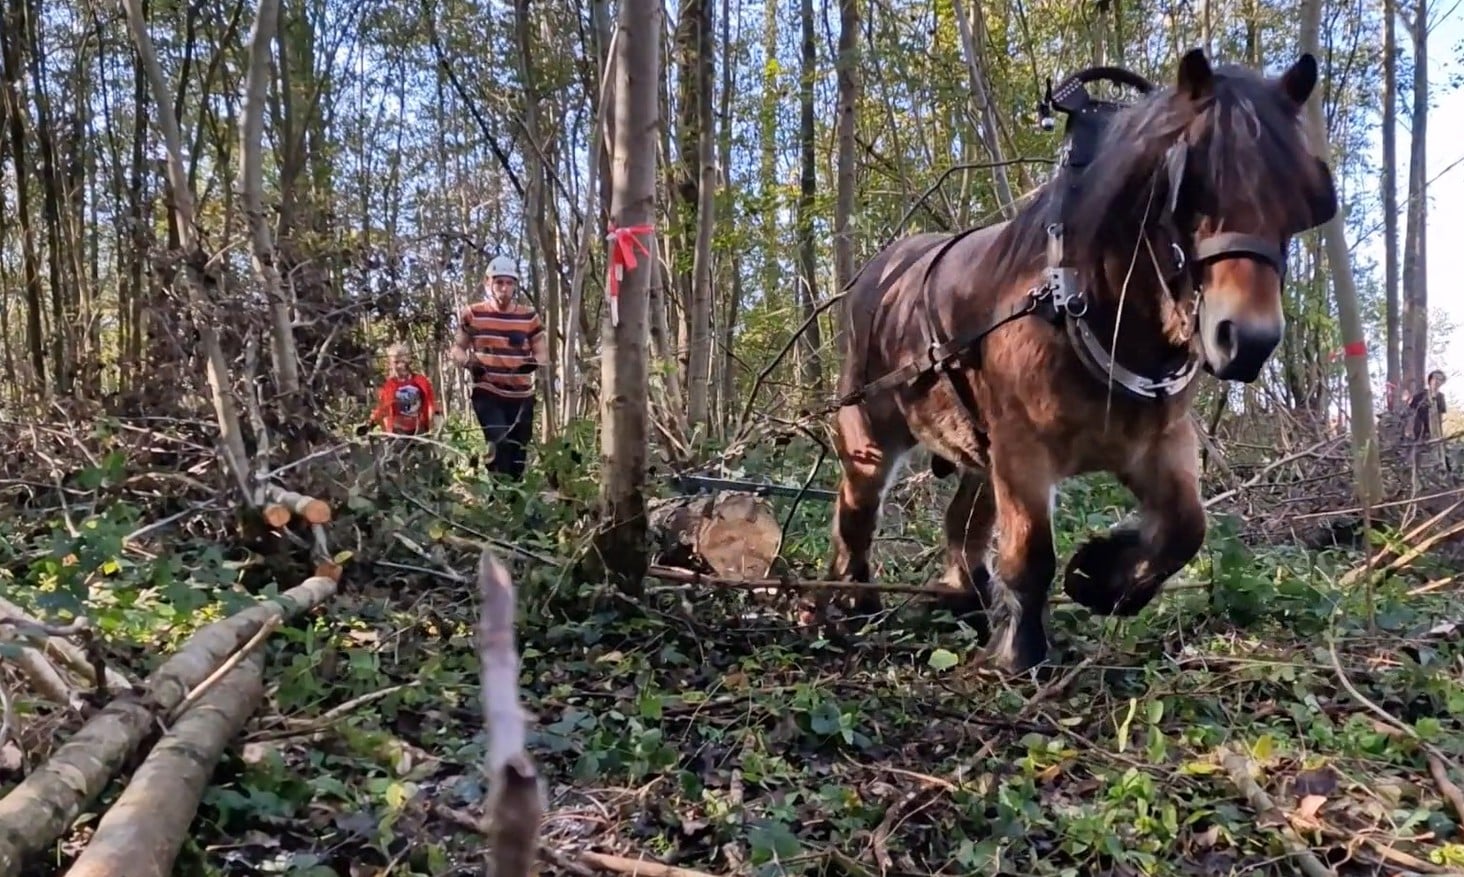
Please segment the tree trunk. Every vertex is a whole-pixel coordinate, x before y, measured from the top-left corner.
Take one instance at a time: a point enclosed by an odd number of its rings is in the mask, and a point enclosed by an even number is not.
[[[1350,395],[1351,443],[1357,494],[1364,504],[1377,503],[1382,495],[1375,421],[1366,354],[1345,356]],[[1364,333],[1348,245],[1345,238],[1344,211],[1340,209],[1321,229],[1325,244],[1328,266],[1336,298],[1340,327],[1345,345],[1364,343]],[[1303,109],[1313,149],[1321,156],[1330,157],[1329,140],[1323,113],[1323,90],[1320,83]],[[1319,58],[1321,0],[1304,0],[1301,11],[1301,50]]]
[[[736,298],[740,288],[741,257],[734,247],[719,263],[717,288],[723,290],[722,319],[717,327],[720,347],[712,369],[712,407],[715,412],[718,438],[724,437],[731,409],[733,362],[732,353],[738,308]],[[730,0],[721,0],[720,34],[723,57],[721,72],[717,129],[717,165],[719,172],[717,183],[728,213],[727,223],[735,229],[740,225],[738,201],[732,187],[732,96],[735,86],[731,24],[732,10]],[[713,308],[717,304],[713,295]]]
[[[299,370],[292,315],[277,266],[275,246],[263,202],[263,165],[262,142],[266,96],[270,70],[270,46],[280,14],[280,0],[259,0],[248,44],[249,61],[243,102],[240,112],[240,195],[250,234],[254,269],[268,299],[271,322],[271,348],[276,390],[282,394],[295,394],[300,388]]]
[[[26,341],[34,385],[43,391],[47,388],[42,316],[41,283],[35,232],[29,197],[30,166],[27,154],[23,106],[21,100],[21,46],[19,37],[23,33],[20,4],[13,0],[5,15],[5,26],[0,28],[0,53],[3,57],[4,86],[3,93],[6,109],[10,155],[15,172],[16,186],[16,213],[21,232],[22,270],[26,308]]]
[[[1004,161],[996,118],[977,40],[973,34],[973,18],[981,16],[979,0],[973,0],[970,19],[960,0],[952,0],[953,10],[957,23],[970,82],[971,96],[975,104],[977,133],[992,161],[997,163]],[[999,210],[1005,219],[1011,219],[1015,214],[1014,199],[1005,167],[998,163],[992,170]]]
[[[1401,397],[1407,399],[1407,391],[1400,386],[1399,279],[1396,130],[1397,126],[1397,79],[1396,0],[1383,0],[1384,33],[1383,56],[1382,170],[1381,191],[1384,231],[1385,354],[1386,406],[1389,411],[1395,410]]]
[[[1400,375],[1403,392],[1409,395],[1422,389],[1427,367],[1427,270],[1426,266],[1427,216],[1427,126],[1429,86],[1427,60],[1427,8],[1421,0],[1414,4],[1408,24],[1414,47],[1413,96],[1410,124],[1410,161],[1406,231],[1407,239],[1402,268],[1402,285]]]
[[[855,244],[851,225],[856,191],[857,173],[855,154],[858,104],[861,92],[859,39],[860,19],[858,0],[840,0],[840,28],[837,50],[837,174],[835,211],[833,221],[834,276],[837,292],[842,293],[853,278],[855,270]],[[837,322],[835,350],[842,350],[848,321],[846,309],[841,306],[836,308]]]
[[[600,497],[603,522],[594,539],[604,567],[629,591],[639,591],[648,562],[646,507],[644,488],[648,451],[648,347],[649,288],[657,267],[656,259],[641,257],[634,268],[625,267],[619,294],[619,325],[612,325],[607,311],[603,327],[601,413],[604,468]],[[655,216],[657,135],[661,73],[661,4],[655,0],[623,0],[619,12],[620,37],[615,48],[615,116],[612,165],[613,192],[611,218],[616,229],[651,224]],[[651,254],[657,251],[654,231],[642,237]]]
[[[681,228],[678,277],[682,279],[683,301],[687,309],[686,355],[684,365],[688,427],[708,424],[710,372],[711,304],[711,243],[714,219],[716,186],[712,100],[713,47],[710,0],[683,0],[677,25],[679,144],[680,179],[676,188]],[[689,266],[684,262],[685,251],[692,253]]]
[[[549,191],[546,152],[540,121],[541,104],[531,37],[529,0],[514,0],[514,29],[518,52],[518,68],[523,96],[522,113],[523,132],[529,145],[523,154],[526,178],[525,217],[530,239],[530,271],[537,280],[541,312],[545,315],[547,343],[551,359],[544,395],[542,426],[546,436],[553,434],[557,417],[554,404],[554,379],[558,370],[553,364],[559,345],[559,300],[557,278],[557,249],[548,217],[552,195]]]
[[[799,262],[798,298],[807,328],[801,337],[803,382],[806,388],[821,393],[823,384],[820,357],[821,340],[818,321],[809,319],[814,315],[818,298],[816,273],[817,269],[813,202],[816,191],[816,173],[814,103],[815,50],[813,0],[802,0],[800,17],[802,37],[799,89],[800,101],[800,134],[799,138],[801,161],[800,188],[796,214]]]
[[[193,194],[187,183],[177,119],[170,110],[169,91],[151,41],[141,7],[142,0],[125,0],[125,10],[130,31],[152,91],[167,156],[166,165],[177,229],[184,251],[185,286],[192,304],[199,313],[196,328],[203,353],[226,465],[247,502],[251,499],[247,457],[234,400],[229,394],[229,369],[219,341],[214,319],[209,309],[207,270],[208,258],[198,239]]]
[[[68,312],[67,303],[74,299],[63,266],[64,245],[61,232],[61,220],[65,199],[62,193],[56,139],[41,61],[46,48],[41,44],[39,4],[32,0],[15,0],[15,4],[21,11],[24,37],[27,41],[32,103],[35,111],[32,127],[36,135],[40,160],[38,169],[42,188],[42,209],[46,240],[47,269],[50,282],[51,341],[52,373],[56,393],[63,397],[71,395],[74,378],[70,339],[76,315]]]

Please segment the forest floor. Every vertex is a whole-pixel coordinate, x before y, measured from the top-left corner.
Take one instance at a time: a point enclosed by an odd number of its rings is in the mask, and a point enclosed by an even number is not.
[[[1002,680],[973,669],[975,633],[917,600],[895,597],[844,647],[796,627],[787,597],[654,584],[637,601],[573,580],[570,561],[585,546],[594,475],[567,462],[572,437],[541,451],[543,467],[517,488],[486,484],[463,459],[480,440],[456,423],[433,480],[394,457],[391,479],[364,478],[388,442],[376,437],[314,472],[311,491],[334,497],[331,546],[346,569],[338,595],[304,622],[281,626],[266,644],[266,698],[216,769],[174,870],[175,875],[448,875],[480,873],[483,748],[472,551],[450,537],[492,539],[516,575],[529,747],[547,782],[543,874],[631,873],[625,858],[678,865],[642,875],[1223,875],[1464,873],[1464,618],[1457,561],[1439,550],[1422,552],[1379,581],[1363,574],[1365,554],[1242,540],[1247,521],[1216,512],[1205,552],[1137,619],[1100,619],[1055,599],[1051,664],[1030,680]],[[0,520],[0,591],[32,612],[85,611],[105,637],[110,658],[139,678],[198,626],[310,573],[286,541],[242,543],[210,484],[198,440],[115,428],[94,431],[32,430],[3,480],[19,507]],[[918,477],[897,488],[878,551],[880,580],[921,583],[933,575],[943,486]],[[47,758],[83,719],[42,701],[6,666],[0,683],[16,703],[16,724],[0,746],[0,795]],[[1059,555],[1116,518],[1128,500],[1112,483],[1085,479],[1064,491],[1059,508]],[[828,506],[804,502],[794,512],[784,553],[813,576],[826,550]],[[96,820],[82,819],[24,874],[64,874]],[[810,461],[787,449],[781,468],[801,482]],[[88,810],[101,812],[122,789],[117,781]],[[168,529],[143,529],[173,515]]]

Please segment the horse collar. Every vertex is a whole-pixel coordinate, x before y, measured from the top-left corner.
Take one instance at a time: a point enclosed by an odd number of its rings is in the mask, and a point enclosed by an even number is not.
[[[1188,386],[1199,373],[1200,358],[1192,352],[1180,365],[1156,379],[1136,373],[1119,363],[1100,341],[1087,321],[1081,317],[1069,315],[1065,322],[1068,337],[1076,353],[1088,372],[1104,384],[1118,388],[1134,399],[1159,401],[1178,394]]]
[[[1063,244],[1061,223],[1048,225],[1049,243],[1049,260],[1043,285],[1032,292],[1040,307],[1053,322],[1061,322],[1075,353],[1087,372],[1103,385],[1116,388],[1132,399],[1143,401],[1159,401],[1183,391],[1199,374],[1200,357],[1193,352],[1179,365],[1156,378],[1140,374],[1122,365],[1103,345],[1086,318],[1089,306],[1088,292],[1083,289],[1076,267],[1062,264]],[[1182,250],[1176,247],[1176,253],[1182,260]]]

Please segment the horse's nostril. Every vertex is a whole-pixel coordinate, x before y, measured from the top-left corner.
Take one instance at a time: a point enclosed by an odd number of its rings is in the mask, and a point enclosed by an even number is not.
[[[1227,319],[1219,322],[1216,328],[1216,335],[1215,340],[1217,348],[1229,356],[1233,356],[1236,352],[1238,340],[1235,323],[1231,320]]]

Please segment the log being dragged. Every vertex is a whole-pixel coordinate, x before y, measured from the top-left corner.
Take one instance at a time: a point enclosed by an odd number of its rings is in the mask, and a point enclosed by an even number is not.
[[[768,501],[751,493],[719,492],[705,495],[681,496],[651,501],[648,508],[648,522],[657,564],[693,569],[725,579],[741,580],[761,578],[769,575],[781,546],[781,525]]]
[[[66,877],[168,877],[173,873],[174,863],[212,773],[228,742],[235,737],[258,705],[263,694],[263,653],[257,650],[231,669],[188,708],[150,753],[117,800],[99,822],[89,843],[66,873]]]

